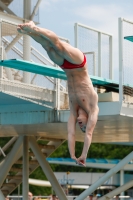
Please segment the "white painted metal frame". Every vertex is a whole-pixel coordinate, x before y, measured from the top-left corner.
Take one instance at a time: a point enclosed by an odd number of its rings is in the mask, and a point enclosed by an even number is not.
[[[30,61],[31,57],[30,59],[31,45],[31,40],[30,36],[26,35],[23,35],[23,59],[29,61]],[[31,11],[31,0],[24,0],[24,19],[29,19],[30,21]],[[23,72],[23,82],[26,83],[30,83],[31,77],[31,73],[27,72]]]
[[[119,28],[118,29],[119,33],[118,31],[119,39],[119,100],[122,104],[123,98],[123,19],[121,18],[119,18],[118,21]]]
[[[85,199],[88,195],[92,193],[100,186],[106,181],[114,174],[116,173],[124,167],[129,161],[133,159],[133,152],[132,152],[128,155],[114,167],[108,171],[108,172],[97,181],[87,189],[79,195],[76,199],[77,200],[81,200]]]
[[[38,1],[30,17],[30,20],[33,20],[34,16],[36,13],[42,0],[38,0]]]
[[[1,0],[0,2],[0,7],[8,13],[12,15],[16,16],[14,12],[7,7]]]
[[[30,57],[31,52],[32,54],[32,49],[36,50],[33,48],[31,49],[30,41],[30,37],[25,35],[23,37],[23,59],[26,60],[30,61],[31,60]],[[55,85],[55,107],[58,111],[60,108],[60,89],[64,91],[65,91],[65,88],[60,84],[60,80],[59,79],[55,80],[53,78],[53,81],[52,81]],[[35,75],[32,79],[32,81],[30,77],[31,73],[25,72],[23,72],[23,82],[26,83],[30,84],[31,83],[32,85],[35,78],[38,75]],[[7,52],[11,49],[16,42],[22,37],[21,34],[18,34],[8,46],[7,45],[6,52]],[[40,55],[47,61],[45,62],[51,63],[52,66],[54,64],[46,58],[46,57],[42,55],[38,52],[36,52]],[[9,24],[17,25],[16,23],[3,19],[0,21],[4,22],[11,23]],[[62,40],[68,43],[69,43],[69,40],[65,38],[62,37],[58,37]],[[16,48],[14,47],[15,48],[14,50],[21,56],[22,52]],[[5,41],[7,41],[9,44],[9,40],[8,42],[6,38]],[[49,77],[50,81],[52,80]],[[22,44],[21,42],[18,43]],[[58,67],[57,64],[56,67]]]
[[[54,106],[58,111],[60,108],[60,79],[56,79],[55,77],[54,81],[55,89],[54,87],[55,91],[54,96],[55,94],[54,99]],[[55,67],[57,67],[58,69],[58,67],[55,63]]]
[[[105,200],[110,199],[124,191],[125,191],[133,186],[133,180],[132,180],[127,183],[121,186],[109,193],[98,199],[101,200]]]
[[[21,148],[22,150],[23,137],[20,136],[17,140],[8,156],[5,158],[5,160],[0,163],[0,169],[1,173],[0,174],[0,188],[3,183],[5,179],[7,174],[9,171],[11,167],[17,159],[19,159]]]
[[[6,53],[14,46],[17,41],[18,43],[18,40],[23,36],[20,34],[18,34],[12,41],[5,49]]]
[[[95,52],[83,52],[85,55],[90,54],[94,55],[93,56],[93,74],[95,77],[96,73],[96,59]]]
[[[113,79],[113,38],[112,34],[101,31],[102,30],[95,29],[89,26],[84,25],[79,23],[75,23],[74,29],[75,35],[75,47],[79,48],[78,47],[78,27],[81,27],[86,28],[90,30],[94,31],[98,33],[98,76],[101,77],[102,73],[102,51],[101,38],[102,34],[105,35],[109,36],[109,73],[110,71],[109,75],[109,79]]]
[[[119,29],[118,29],[119,45],[119,101],[122,102],[123,102],[123,83],[124,85],[123,80],[123,75],[124,71],[123,66],[123,47],[124,49],[123,44],[124,37],[123,34],[123,22],[127,22],[131,24],[133,24],[133,21],[128,20],[123,18],[119,18],[118,21],[118,25]]]
[[[33,138],[35,137],[30,137],[29,142],[31,148],[35,155],[35,156],[37,159],[39,163],[42,168],[42,169],[50,182],[53,188],[57,195],[58,195],[59,199],[66,200],[67,200],[67,198],[59,183],[56,178],[50,166],[46,160],[45,156],[43,154],[40,150],[37,144],[35,139]]]

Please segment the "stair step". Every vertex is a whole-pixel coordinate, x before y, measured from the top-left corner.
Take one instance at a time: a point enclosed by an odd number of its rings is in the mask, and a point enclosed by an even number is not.
[[[9,179],[13,179],[17,180],[22,179],[22,175],[18,175],[12,176],[13,175],[9,175],[5,178]]]
[[[37,140],[39,141],[40,140],[49,141],[62,142],[63,140],[62,139],[54,138],[50,138],[46,137],[48,138],[42,137]]]
[[[29,163],[29,164],[33,165],[31,164],[38,164],[38,161],[34,160],[30,160]],[[19,160],[14,163],[16,164],[23,164],[23,160]]]
[[[33,152],[29,152],[29,156],[31,156],[35,157],[34,153]],[[47,157],[47,153],[45,153],[41,152],[43,153],[45,157]]]
[[[17,168],[13,167],[9,170],[12,172],[22,172],[23,169],[21,168]]]
[[[55,147],[54,145],[43,145],[39,144],[39,147],[42,149],[53,149],[54,151]]]
[[[1,186],[3,187],[5,186],[12,187],[16,187],[16,183],[5,183]]]

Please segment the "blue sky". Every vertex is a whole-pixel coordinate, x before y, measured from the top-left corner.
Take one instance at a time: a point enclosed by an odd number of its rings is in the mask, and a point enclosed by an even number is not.
[[[118,18],[121,17],[126,18],[132,21],[133,21],[133,1],[131,0],[125,1],[127,0],[95,0],[91,1],[87,0],[42,0],[40,7],[40,26],[53,30],[55,32],[60,36],[70,39],[71,44],[73,44],[74,38],[74,23],[77,22],[93,27],[97,29],[103,30],[104,32],[108,32],[112,34],[116,37],[117,36],[118,28]]]
[[[53,31],[59,36],[69,39],[71,44],[74,45],[74,23],[78,22],[102,31],[105,32],[109,33],[113,35],[114,45],[113,43],[114,64],[114,68],[117,70],[114,70],[114,79],[118,79],[118,18],[120,17],[133,21],[133,1],[131,0],[125,1],[127,0],[92,0],[94,1],[86,0],[42,0],[40,7],[40,19],[39,19],[41,28],[42,27],[44,27]]]

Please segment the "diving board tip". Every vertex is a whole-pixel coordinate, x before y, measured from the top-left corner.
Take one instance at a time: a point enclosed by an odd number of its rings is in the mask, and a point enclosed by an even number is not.
[[[133,42],[133,36],[125,36],[124,39],[129,40],[129,41]]]

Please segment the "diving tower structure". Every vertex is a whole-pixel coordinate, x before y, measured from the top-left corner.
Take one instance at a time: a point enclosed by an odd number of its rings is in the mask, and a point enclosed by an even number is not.
[[[0,186],[1,190],[0,194],[1,200],[5,200],[1,197],[10,194],[19,184],[23,182],[23,196],[25,200],[28,198],[28,176],[40,165],[47,177],[59,198],[64,200],[67,199],[52,171],[46,159],[61,145],[67,140],[67,122],[69,114],[69,105],[66,76],[60,68],[48,59],[43,49],[32,41],[28,36],[23,36],[17,32],[17,24],[22,23],[31,19],[35,12],[34,8],[31,13],[29,1],[25,0],[25,17],[17,17],[6,8],[6,14],[1,10],[0,33],[0,54],[1,58],[0,65],[0,119],[1,123],[0,128],[0,137],[13,137],[2,149],[6,155],[6,150],[11,149],[10,154],[3,158],[0,164]],[[86,55],[90,63],[89,72],[91,79],[99,97],[99,108],[100,110],[96,127],[93,134],[93,143],[124,142],[133,142],[133,82],[127,83],[123,81],[123,51],[119,52],[120,75],[118,81],[113,81],[113,35],[76,23],[75,26],[75,46],[81,49]],[[91,189],[86,191],[77,197],[77,200],[81,200],[93,190],[110,176],[123,168],[127,163],[133,159],[133,153],[131,153],[113,168],[114,170],[108,172],[108,174],[92,186]],[[82,28],[92,31],[98,35],[97,44],[92,43],[87,50],[87,46],[83,49],[78,45],[84,43],[84,38],[79,38],[78,33]],[[83,142],[84,136],[77,126],[76,135],[76,141]],[[119,41],[120,49],[123,50],[124,36],[120,31]],[[107,36],[106,48],[102,48],[103,43],[102,38]],[[102,67],[102,66],[107,66],[107,78]],[[103,49],[106,49],[105,54],[108,60],[103,59]],[[119,27],[121,28],[124,19],[119,19]],[[64,38],[59,39],[69,42],[69,40]],[[93,40],[91,37],[91,41],[96,41],[96,35]],[[92,42],[87,39],[87,44]],[[43,140],[43,145],[38,142]],[[37,10],[38,5],[34,6]],[[38,0],[37,3],[41,2]]]

